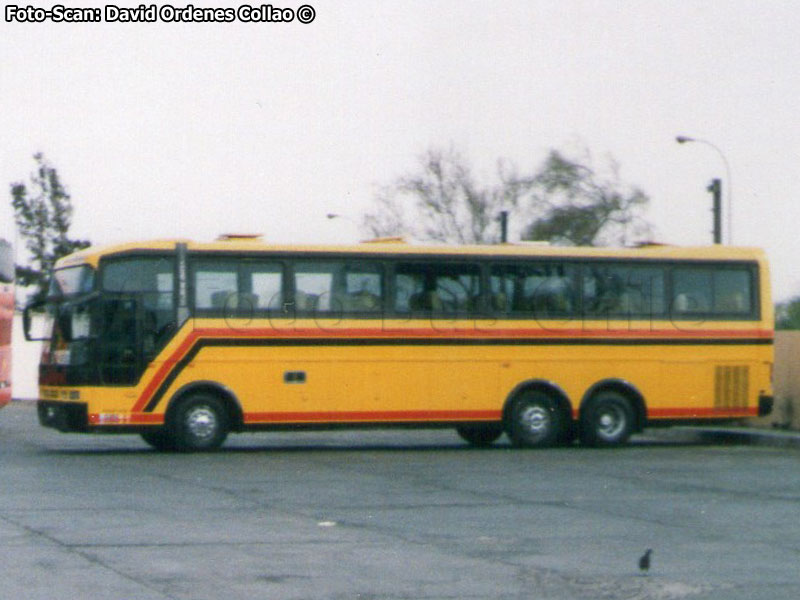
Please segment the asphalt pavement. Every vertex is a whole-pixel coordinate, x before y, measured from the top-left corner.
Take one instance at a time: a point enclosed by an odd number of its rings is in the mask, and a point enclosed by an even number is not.
[[[568,448],[517,450],[505,440],[490,449],[472,449],[452,431],[406,430],[272,433],[233,435],[219,453],[175,454],[154,452],[138,436],[66,435],[37,425],[33,404],[17,402],[0,412],[0,599],[250,600],[255,599],[392,600],[540,600],[794,600],[800,596],[800,456],[795,433],[734,428],[678,428],[649,430],[619,449]],[[653,548],[650,570],[642,575],[637,564],[646,548]]]

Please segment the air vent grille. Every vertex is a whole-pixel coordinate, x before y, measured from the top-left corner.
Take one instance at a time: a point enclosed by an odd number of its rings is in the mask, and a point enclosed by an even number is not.
[[[749,395],[749,367],[745,366],[715,366],[715,395],[714,408],[723,410],[747,408]]]

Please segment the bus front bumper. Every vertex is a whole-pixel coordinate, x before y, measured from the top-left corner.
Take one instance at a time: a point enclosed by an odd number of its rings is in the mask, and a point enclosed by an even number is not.
[[[39,421],[42,426],[56,429],[63,432],[83,432],[88,430],[88,412],[86,404],[65,402],[57,402],[46,400],[39,400],[37,403],[37,409]]]

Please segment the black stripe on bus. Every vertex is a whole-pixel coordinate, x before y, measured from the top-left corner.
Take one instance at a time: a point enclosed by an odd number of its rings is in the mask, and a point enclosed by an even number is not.
[[[425,338],[270,338],[202,338],[197,341],[182,359],[178,361],[144,408],[144,412],[152,412],[176,378],[204,347],[252,347],[367,346],[484,346],[557,345],[634,346],[687,345],[772,345],[773,338],[660,338],[656,339],[638,338],[485,338],[432,338]]]

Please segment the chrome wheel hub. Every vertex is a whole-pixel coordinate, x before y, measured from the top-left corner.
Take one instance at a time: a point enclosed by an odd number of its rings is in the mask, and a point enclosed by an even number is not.
[[[199,406],[192,409],[186,416],[186,424],[188,432],[196,439],[201,440],[206,440],[211,438],[215,435],[218,428],[218,424],[216,415],[214,411],[208,407],[204,406]]]
[[[599,435],[607,439],[613,438],[622,433],[626,425],[624,412],[620,409],[616,407],[608,407],[599,415],[597,431]]]
[[[520,420],[531,434],[537,435],[541,435],[547,432],[550,426],[550,415],[546,409],[537,405],[525,407],[520,416]]]

